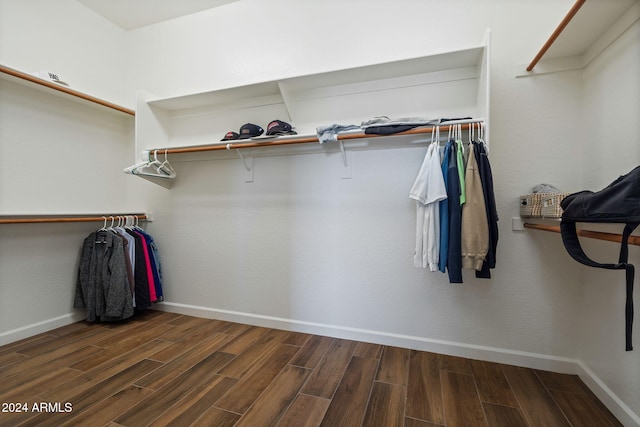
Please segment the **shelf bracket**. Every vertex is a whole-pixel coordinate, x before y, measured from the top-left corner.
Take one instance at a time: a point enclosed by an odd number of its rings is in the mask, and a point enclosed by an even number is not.
[[[295,116],[293,98],[290,90],[285,83],[280,81],[278,82],[278,86],[283,102],[285,108],[290,122],[294,124],[296,123]]]
[[[341,177],[343,179],[351,179],[351,168],[350,163],[348,160],[348,154],[345,149],[344,144],[345,143],[341,140],[338,141],[339,144],[342,156],[343,165]]]
[[[344,146],[344,142],[343,141],[339,141],[339,143],[342,155],[344,167],[348,167],[348,162]]]
[[[245,182],[253,182],[253,157],[245,158],[242,154],[240,148],[235,148],[236,151],[239,157],[242,161],[246,171]],[[227,150],[232,150],[231,145],[229,142],[226,146]]]

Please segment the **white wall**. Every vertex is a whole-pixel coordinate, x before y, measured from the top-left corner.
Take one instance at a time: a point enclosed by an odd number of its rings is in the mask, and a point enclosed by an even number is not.
[[[629,29],[584,70],[584,122],[595,124],[588,127],[585,137],[586,163],[584,173],[585,188],[595,191],[602,189],[620,175],[624,174],[640,164],[640,135],[636,129],[640,112],[640,50],[637,45],[640,38],[640,20]],[[624,322],[625,276],[623,271],[608,271],[585,267],[580,274],[584,289],[584,299],[581,318],[581,337],[578,358],[587,366],[621,399],[638,414],[640,413],[640,368],[640,330],[638,319],[638,273],[635,286],[636,318],[633,335],[634,351],[624,353]],[[620,244],[595,241],[584,242],[586,252],[595,260],[602,262],[617,262]],[[632,246],[629,253],[629,261],[637,267],[640,263],[640,249]],[[623,227],[616,227],[619,233]]]

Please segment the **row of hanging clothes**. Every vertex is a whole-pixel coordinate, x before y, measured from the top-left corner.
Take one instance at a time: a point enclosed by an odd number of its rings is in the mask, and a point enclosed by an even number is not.
[[[101,321],[118,321],[127,319],[133,316],[135,312],[150,308],[152,304],[163,300],[161,265],[158,249],[152,236],[139,227],[137,217],[111,217],[111,225],[107,226],[108,219],[104,217],[104,227],[89,234],[83,242],[78,270],[74,307],[86,309],[86,320],[90,322]]]
[[[461,125],[451,125],[445,146],[440,145],[440,130],[437,126],[432,129],[431,141],[419,172],[409,194],[410,198],[415,200],[417,205],[416,228],[416,244],[414,258],[414,266],[448,274],[449,283],[463,283],[462,269],[475,270],[476,278],[491,278],[490,269],[495,268],[498,237],[498,218],[493,187],[493,180],[487,147],[484,141],[484,126],[480,123],[469,125],[468,143],[463,142]]]

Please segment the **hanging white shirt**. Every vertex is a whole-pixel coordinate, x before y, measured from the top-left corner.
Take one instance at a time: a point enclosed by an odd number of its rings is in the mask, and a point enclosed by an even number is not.
[[[419,172],[409,194],[410,198],[416,200],[416,244],[414,256],[414,263],[416,267],[428,268],[432,271],[438,271],[440,235],[439,201],[446,199],[447,195],[441,168],[439,144],[435,142],[428,147],[426,155]]]

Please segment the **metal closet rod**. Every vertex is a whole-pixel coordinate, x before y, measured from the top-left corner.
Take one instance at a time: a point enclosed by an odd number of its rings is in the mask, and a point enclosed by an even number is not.
[[[613,242],[622,242],[622,234],[602,232],[587,230],[577,230],[578,236]],[[535,229],[545,231],[560,233],[560,226],[545,225],[541,224],[524,223],[525,228]],[[635,236],[631,235],[628,240],[628,244],[640,246],[640,236]]]
[[[527,72],[531,72],[536,65],[540,60],[573,18],[584,4],[587,0],[577,0],[555,30],[551,35],[531,62],[526,69]]]
[[[150,154],[157,150],[158,153],[175,154],[235,149],[264,147],[308,143],[318,143],[318,138],[315,136],[302,136],[298,138],[291,138],[283,139],[277,138],[261,141],[249,140],[248,142],[230,143],[221,143],[209,145],[173,148],[155,148],[147,150]],[[422,134],[430,133],[433,128],[439,127],[441,132],[448,132],[451,126],[458,126],[458,124],[446,124],[424,127],[417,127],[410,130],[389,135],[382,135],[359,133],[348,133],[338,134],[338,141],[383,137],[387,137]],[[460,124],[462,130],[469,130],[472,124],[480,123],[484,123],[484,120],[472,120]]]
[[[126,217],[132,217],[141,220],[147,220],[148,216],[145,214],[116,214],[114,215],[90,216],[44,216],[40,217],[30,216],[16,216],[12,218],[0,218],[0,224],[16,224],[39,223],[56,223],[79,222],[104,222],[106,217],[109,221],[111,218]]]

